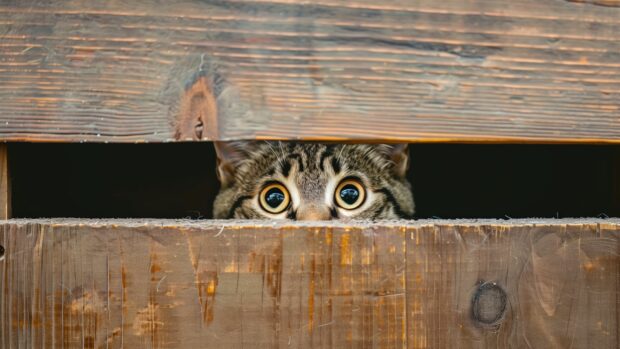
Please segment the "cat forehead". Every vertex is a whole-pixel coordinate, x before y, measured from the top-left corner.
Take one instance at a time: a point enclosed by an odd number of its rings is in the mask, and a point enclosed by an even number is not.
[[[348,154],[343,154],[344,147],[336,144],[290,143],[280,143],[275,146],[271,144],[267,144],[261,147],[260,151],[253,154],[254,161],[254,165],[258,165],[264,169],[273,168],[288,175],[290,169],[294,167],[296,173],[301,173],[309,175],[319,175],[326,171],[324,164],[327,159],[337,158],[339,163],[348,163],[355,159]]]
[[[298,154],[303,155],[309,158],[315,157],[320,154],[324,152],[330,152],[339,146],[337,145],[322,144],[308,143],[289,143],[288,146],[284,146],[285,153],[281,153],[285,156],[291,154]]]
[[[292,176],[303,182],[310,181],[323,181],[333,175],[340,175],[347,171],[350,175],[363,175],[367,177],[382,177],[392,174],[385,169],[392,166],[391,161],[385,153],[385,149],[380,145],[357,144],[315,143],[269,142],[246,143],[243,151],[245,158],[240,156],[235,176],[240,184],[245,187],[270,178],[288,178]]]
[[[335,155],[344,160],[357,158],[361,156],[367,156],[375,152],[374,146],[362,144],[327,144],[321,143],[265,142],[261,146],[259,151],[253,154],[259,157],[273,155],[279,158],[287,158],[293,155],[299,155],[309,159],[320,160],[321,156],[326,157]],[[347,158],[341,158],[346,152]]]

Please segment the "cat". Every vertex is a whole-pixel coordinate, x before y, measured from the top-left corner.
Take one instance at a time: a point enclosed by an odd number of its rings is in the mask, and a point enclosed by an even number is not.
[[[414,213],[414,202],[411,187],[406,178],[409,159],[407,144],[390,145],[384,144],[336,144],[253,141],[237,142],[214,142],[218,159],[217,173],[221,184],[221,189],[214,203],[214,219],[277,219],[310,220],[360,219],[370,220],[411,218]]]

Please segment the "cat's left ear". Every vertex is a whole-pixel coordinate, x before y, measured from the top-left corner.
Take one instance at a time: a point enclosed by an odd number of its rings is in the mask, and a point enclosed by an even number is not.
[[[246,150],[248,146],[245,142],[226,142],[216,141],[214,144],[217,156],[217,175],[223,187],[229,187],[234,181],[235,177],[235,173],[241,161],[246,158]]]
[[[404,178],[406,176],[409,165],[409,151],[408,144],[387,144],[387,154],[390,160],[393,162],[394,166],[392,169],[395,175],[400,178]]]

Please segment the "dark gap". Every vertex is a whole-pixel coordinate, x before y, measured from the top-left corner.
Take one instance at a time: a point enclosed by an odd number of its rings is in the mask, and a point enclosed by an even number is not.
[[[212,201],[219,188],[215,170],[214,149],[210,143],[126,144],[46,144],[16,143],[9,146],[9,165],[11,176],[13,217],[19,218],[24,217],[135,218],[210,218],[212,214]]]
[[[462,218],[591,217],[620,216],[620,192],[617,186],[620,176],[620,146],[572,145],[474,145],[452,144],[417,144],[411,146],[412,167],[410,171],[417,207],[417,218]]]
[[[126,144],[46,144],[16,143],[9,146],[13,216],[17,218],[52,217],[105,218],[211,218],[213,199],[219,188],[215,172],[215,157],[212,143]],[[417,207],[416,218],[501,218],[548,217],[620,217],[620,191],[618,186],[620,173],[620,147],[585,145],[480,145],[458,144],[412,144],[410,175]]]

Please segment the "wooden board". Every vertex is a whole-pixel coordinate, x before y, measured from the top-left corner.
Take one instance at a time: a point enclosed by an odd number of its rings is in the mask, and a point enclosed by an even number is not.
[[[205,221],[39,220],[12,220],[1,223],[0,244],[6,248],[0,264],[0,344],[1,348],[52,347],[77,348],[208,348],[276,347],[311,348],[617,348],[619,343],[620,283],[620,220],[418,221],[412,222],[309,224]]]
[[[0,4],[0,141],[151,142],[206,139],[298,139],[451,142],[620,142],[620,2],[613,0],[598,1],[476,0],[414,1],[324,0],[311,2],[298,0],[166,1],[19,0]]]
[[[11,184],[8,166],[8,148],[6,144],[0,144],[0,219],[6,219],[11,218],[12,211],[11,200]]]

